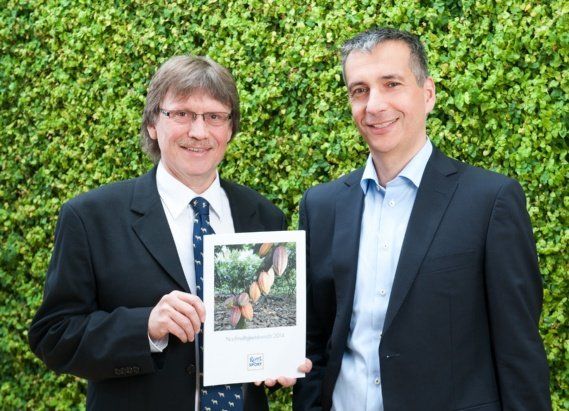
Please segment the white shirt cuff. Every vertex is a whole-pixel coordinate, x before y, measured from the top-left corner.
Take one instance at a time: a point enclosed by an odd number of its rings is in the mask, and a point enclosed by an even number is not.
[[[163,352],[163,350],[167,347],[169,339],[169,334],[166,335],[166,336],[160,339],[156,340],[151,339],[151,338],[148,334],[148,337],[151,353],[158,353]]]

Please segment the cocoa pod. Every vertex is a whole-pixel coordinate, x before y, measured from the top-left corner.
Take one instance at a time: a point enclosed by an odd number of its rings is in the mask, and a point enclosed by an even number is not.
[[[259,255],[262,257],[264,257],[269,251],[273,245],[273,243],[263,243],[260,248],[259,251]]]
[[[275,272],[279,277],[283,274],[287,266],[288,260],[288,250],[284,246],[280,245],[274,250],[273,255],[273,267]]]
[[[235,296],[231,296],[224,301],[224,305],[227,309],[231,309],[235,304]]]
[[[237,305],[242,307],[248,304],[249,304],[249,295],[246,293],[244,292],[240,294],[237,299]]]
[[[252,320],[253,318],[253,308],[251,304],[247,304],[247,305],[241,307],[241,314],[244,318],[248,320]]]
[[[258,301],[261,295],[261,291],[260,290],[257,282],[255,280],[250,286],[249,291],[249,295],[252,301],[255,303]]]
[[[272,267],[267,271],[268,277],[268,281],[269,287],[273,287],[272,286],[274,283],[275,277],[275,273],[273,268]]]
[[[259,275],[258,280],[258,284],[260,289],[263,294],[267,295],[269,292],[272,285],[272,282],[268,273],[264,271],[262,271]],[[274,279],[274,274],[273,277]]]
[[[230,322],[233,327],[235,327],[239,321],[241,317],[241,312],[240,307],[235,306],[231,308],[230,313]]]

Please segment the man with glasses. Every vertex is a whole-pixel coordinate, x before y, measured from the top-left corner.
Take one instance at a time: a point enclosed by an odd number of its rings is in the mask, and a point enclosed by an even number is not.
[[[313,371],[294,388],[294,410],[421,411],[457,410],[486,411],[551,409],[546,356],[538,330],[542,299],[542,285],[537,263],[536,248],[521,186],[512,179],[450,159],[435,147],[427,136],[426,119],[435,106],[435,85],[428,73],[426,55],[419,38],[409,33],[393,29],[378,29],[362,33],[346,42],[342,50],[343,71],[354,121],[370,152],[365,166],[335,181],[308,189],[300,206],[300,226],[307,232],[307,355],[313,362]]]
[[[200,369],[201,327],[206,315],[202,299],[201,256],[198,245],[204,233],[224,233],[279,230],[285,229],[285,215],[252,189],[220,179],[218,169],[230,140],[238,132],[240,118],[239,101],[235,83],[228,70],[206,57],[178,56],[170,59],[160,67],[150,83],[141,128],[141,145],[156,165],[150,172],[135,179],[109,185],[74,198],[62,207],[56,231],[54,251],[47,275],[43,302],[30,326],[29,339],[32,349],[51,369],[88,379],[87,408],[101,410],[121,409],[256,410],[269,409],[263,386],[250,384],[203,388]],[[278,382],[286,386],[294,385],[295,379],[280,377]],[[274,385],[276,380],[266,380],[268,386]]]

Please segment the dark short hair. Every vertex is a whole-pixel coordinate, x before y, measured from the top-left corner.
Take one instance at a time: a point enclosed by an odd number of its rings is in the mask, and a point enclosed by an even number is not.
[[[357,51],[370,53],[377,45],[387,41],[402,41],[410,48],[410,67],[416,79],[417,85],[422,86],[429,75],[427,59],[424,47],[418,37],[411,33],[404,31],[391,28],[375,28],[359,34],[345,42],[341,49],[342,61],[342,68],[344,81],[346,81],[345,65],[348,57],[353,51]]]
[[[184,99],[197,92],[204,92],[214,99],[229,107],[231,111],[232,138],[238,132],[240,119],[239,99],[236,84],[230,72],[210,58],[205,56],[182,55],[173,57],[161,65],[150,82],[143,114],[141,129],[141,147],[149,156],[154,163],[158,162],[161,155],[157,140],[151,138],[147,130],[148,126],[154,125],[158,119],[160,106],[165,97],[169,94],[176,98]]]

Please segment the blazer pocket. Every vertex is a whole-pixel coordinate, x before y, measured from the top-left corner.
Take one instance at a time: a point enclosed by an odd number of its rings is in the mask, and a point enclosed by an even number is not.
[[[427,256],[422,265],[419,273],[427,274],[458,270],[463,268],[474,267],[477,265],[476,251],[472,250],[435,256]]]

